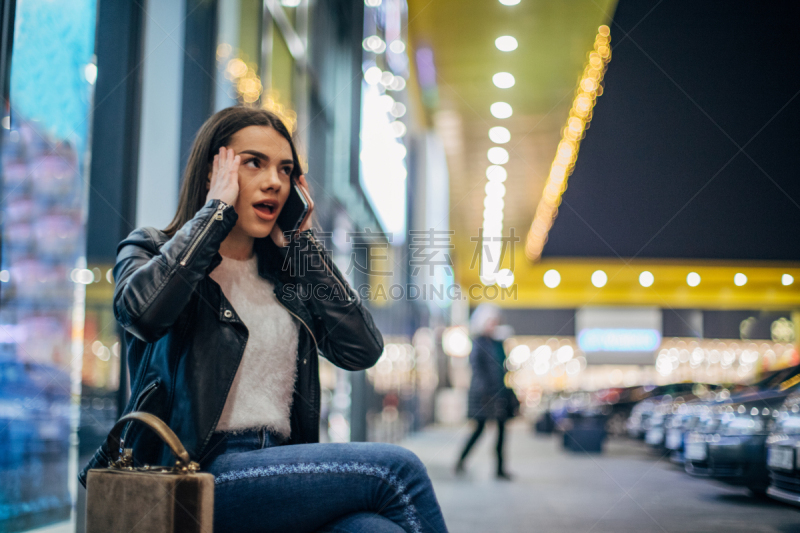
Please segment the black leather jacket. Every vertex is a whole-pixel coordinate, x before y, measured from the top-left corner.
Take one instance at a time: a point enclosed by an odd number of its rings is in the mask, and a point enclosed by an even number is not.
[[[124,412],[147,411],[164,420],[182,441],[193,460],[201,460],[209,451],[207,447],[221,414],[248,339],[248,331],[219,286],[208,274],[222,261],[218,249],[239,218],[232,207],[218,200],[211,200],[171,238],[155,228],[138,228],[119,244],[115,271],[114,315],[125,331],[131,382],[131,399]],[[369,313],[310,230],[299,234],[286,248],[278,247],[269,237],[255,241],[259,275],[273,282],[277,298],[300,326],[297,366],[298,370],[291,412],[291,435],[289,444],[318,442],[320,410],[319,354],[346,370],[361,370],[374,365],[383,351],[383,340]],[[173,465],[168,448],[143,425],[132,424],[124,435],[124,446],[132,449],[136,464]],[[80,480],[85,485],[87,469],[108,466],[109,451],[104,443],[81,473]]]

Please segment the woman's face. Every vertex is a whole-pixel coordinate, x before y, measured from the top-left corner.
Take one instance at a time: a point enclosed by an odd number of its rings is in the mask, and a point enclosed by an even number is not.
[[[288,197],[291,185],[290,177],[294,167],[291,147],[288,141],[273,128],[266,126],[249,126],[238,131],[226,148],[232,149],[241,159],[238,173],[239,195],[234,207],[238,215],[236,228],[252,238],[265,238],[270,234],[280,212]]]

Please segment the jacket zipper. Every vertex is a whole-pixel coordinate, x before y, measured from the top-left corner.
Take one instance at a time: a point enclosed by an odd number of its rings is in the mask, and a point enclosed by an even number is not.
[[[347,289],[340,279],[336,275],[327,263],[326,258],[313,234],[309,234],[309,239],[314,245],[317,252],[321,257],[323,263],[330,276],[336,281],[343,291],[344,295],[346,295],[348,301],[353,301]]]
[[[139,395],[136,401],[135,406],[135,410],[138,410],[147,398],[151,392],[155,390],[159,386],[159,381],[154,381],[147,386]]]
[[[160,380],[156,380],[145,387],[142,391],[138,396],[134,405],[133,412],[138,411],[141,406],[144,402],[149,396],[160,384]],[[124,443],[127,437],[127,434],[130,428],[130,422],[120,437],[120,449],[124,448]]]
[[[289,310],[287,306],[281,302],[279,298],[275,298],[287,312],[301,322],[308,332],[311,337],[314,344],[317,357],[319,357],[319,347],[315,336],[309,326],[297,315],[290,310]],[[317,399],[316,396],[316,390],[312,389],[312,405],[316,406]]]
[[[193,242],[180,263],[181,266],[186,266],[192,255],[196,249],[210,230],[214,222],[223,220],[223,211],[228,207],[227,204],[220,202],[215,213],[198,236]]]
[[[318,351],[319,347],[316,339],[312,331],[305,321],[303,320],[297,315],[289,309],[286,305],[282,303],[278,297],[276,299],[286,311],[302,323],[310,334],[315,345],[316,350]]]

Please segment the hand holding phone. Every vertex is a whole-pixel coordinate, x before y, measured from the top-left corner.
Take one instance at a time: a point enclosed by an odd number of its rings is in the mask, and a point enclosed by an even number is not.
[[[304,176],[300,176],[297,182],[292,182],[288,198],[282,208],[272,232],[272,236],[276,243],[282,246],[286,244],[286,237],[310,228],[311,223],[310,216],[313,210],[313,203],[308,192],[307,183]]]

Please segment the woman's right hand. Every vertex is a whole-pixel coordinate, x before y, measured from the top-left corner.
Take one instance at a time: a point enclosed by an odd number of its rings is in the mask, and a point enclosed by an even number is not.
[[[234,206],[237,200],[239,192],[238,174],[238,170],[240,162],[240,156],[234,155],[234,151],[225,147],[221,147],[219,153],[214,157],[208,192],[206,201],[217,199],[229,205]]]

